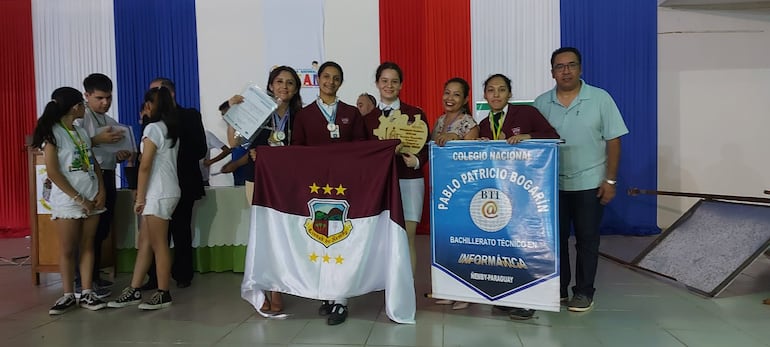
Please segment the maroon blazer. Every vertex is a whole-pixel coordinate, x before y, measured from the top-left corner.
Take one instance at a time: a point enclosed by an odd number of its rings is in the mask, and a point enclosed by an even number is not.
[[[328,123],[318,105],[314,102],[306,106],[299,112],[298,112],[294,121],[291,145],[307,145],[311,146],[343,142],[347,142],[363,140],[367,139],[364,123],[361,115],[356,107],[347,104],[338,100],[335,122],[339,126],[340,138],[331,138],[327,126]]]
[[[509,104],[507,109],[501,132],[501,137],[504,132],[506,138],[519,134],[529,134],[532,138],[541,139],[556,139],[560,138],[558,133],[535,107],[527,105],[515,105]],[[493,134],[490,125],[491,114],[479,123],[479,136],[493,139]]]
[[[423,147],[416,155],[420,162],[420,169],[416,170],[412,168],[407,167],[402,158],[397,159],[397,166],[399,177],[403,179],[418,178],[424,177],[422,170],[423,167],[427,165],[428,155],[427,145],[423,145]],[[363,117],[366,129],[366,133],[369,139],[375,140],[379,139],[372,132],[380,126],[379,116],[383,113],[380,109],[376,108]],[[403,114],[409,115],[409,121],[412,122],[415,120],[415,115],[420,114],[422,120],[428,124],[425,112],[421,108],[407,104],[401,101],[399,110]],[[430,129],[428,126],[428,138],[426,142],[430,140]]]

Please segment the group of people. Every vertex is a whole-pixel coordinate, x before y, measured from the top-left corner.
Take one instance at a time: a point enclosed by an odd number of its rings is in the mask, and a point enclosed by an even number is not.
[[[465,79],[456,76],[445,82],[442,100],[444,111],[433,126],[432,139],[439,147],[456,140],[504,140],[511,144],[534,138],[562,138],[559,172],[559,212],[561,264],[561,298],[571,311],[587,311],[593,306],[594,283],[598,258],[599,230],[603,208],[614,196],[620,152],[620,137],[628,132],[617,106],[606,91],[589,85],[581,79],[582,65],[580,52],[570,46],[552,52],[551,73],[557,86],[537,97],[533,106],[511,104],[512,91],[510,78],[499,73],[484,80],[484,96],[490,107],[489,115],[478,123],[473,118],[469,100],[470,86]],[[163,78],[152,82],[145,98],[145,117],[135,212],[142,215],[138,255],[131,283],[109,307],[120,307],[141,302],[142,281],[154,257],[157,276],[157,293],[139,308],[161,308],[170,305],[169,280],[172,273],[180,287],[188,285],[192,277],[192,265],[179,268],[191,249],[177,249],[173,272],[168,249],[167,229],[171,229],[177,247],[177,236],[173,231],[175,223],[186,224],[186,236],[179,236],[183,246],[188,243],[192,204],[203,195],[202,186],[189,189],[183,181],[182,165],[196,164],[207,153],[199,112],[175,105],[173,84]],[[246,154],[224,166],[221,172],[232,172],[244,167],[247,199],[251,202],[256,146],[317,146],[334,143],[378,139],[374,131],[397,110],[414,122],[416,115],[424,115],[422,109],[402,101],[399,95],[404,82],[403,70],[394,62],[386,62],[377,67],[374,81],[379,93],[379,102],[370,94],[362,94],[354,107],[340,100],[336,95],[344,80],[343,68],[338,64],[329,60],[318,67],[319,94],[316,100],[304,107],[299,91],[302,85],[296,70],[288,66],[276,66],[268,75],[267,89],[276,99],[279,107],[270,116],[265,128],[249,142],[235,142],[229,128],[228,139],[231,148],[241,148]],[[92,294],[92,276],[82,273],[93,266],[92,246],[96,216],[104,207],[104,169],[97,164],[75,167],[76,161],[87,162],[93,145],[95,151],[100,140],[71,124],[73,120],[84,117],[80,94],[72,88],[59,88],[54,94],[36,129],[34,145],[44,149],[51,179],[59,187],[53,217],[70,237],[62,238],[62,248],[70,251],[62,255],[61,267],[65,294],[50,311],[53,315],[75,304],[71,288],[74,251],[80,241],[81,279],[85,299],[80,306],[95,309],[104,303]],[[417,225],[421,219],[425,185],[421,168],[428,159],[427,142],[416,154],[398,153],[397,167],[413,273],[416,265],[415,237]],[[343,323],[348,315],[347,298],[324,298],[318,311],[332,325]],[[571,281],[568,241],[571,229],[575,231],[577,256],[573,297],[569,298],[568,287]],[[281,293],[268,293],[262,311],[278,313],[283,310]],[[508,313],[512,319],[529,319],[535,311],[525,309],[498,307]],[[235,95],[219,107],[223,115],[230,106],[243,102],[243,96]],[[452,304],[454,309],[466,308],[469,303],[440,300],[438,304]],[[171,184],[178,177],[179,186]]]
[[[145,95],[141,112],[143,132],[139,150],[140,156],[134,211],[141,216],[137,258],[132,282],[114,301],[104,302],[111,293],[108,289],[113,283],[99,277],[100,250],[102,241],[107,238],[112,221],[116,197],[115,174],[116,163],[132,158],[132,151],[109,145],[120,142],[127,135],[115,120],[106,114],[112,103],[112,82],[106,75],[90,74],[84,81],[84,95],[72,87],[61,87],[54,91],[34,130],[32,146],[42,149],[48,178],[53,182],[50,197],[52,218],[60,236],[60,256],[59,263],[64,293],[49,310],[50,315],[59,315],[77,306],[92,310],[138,305],[140,309],[151,310],[169,307],[172,301],[169,289],[172,274],[179,288],[190,286],[193,277],[191,224],[193,204],[204,195],[202,178],[198,165],[207,150],[201,117],[197,110],[183,108],[175,102],[175,86],[171,80],[164,78],[153,79]],[[175,247],[173,267],[169,247],[169,233],[173,236]],[[142,290],[156,290],[149,300],[142,302]],[[142,284],[147,274],[151,279]]]
[[[538,97],[533,106],[509,104],[512,97],[511,79],[501,74],[494,74],[484,81],[484,96],[490,107],[489,115],[477,124],[470,112],[468,81],[456,76],[445,83],[442,100],[444,112],[433,127],[432,138],[439,147],[456,140],[504,140],[511,144],[534,138],[561,138],[565,140],[560,158],[560,200],[561,298],[573,312],[590,310],[593,305],[594,283],[598,258],[599,230],[603,206],[614,198],[620,150],[620,137],[628,132],[618,109],[608,93],[581,80],[581,56],[577,49],[565,46],[552,54],[551,72],[557,86]],[[299,78],[292,68],[284,66],[274,69],[268,81],[268,88],[281,102],[267,129],[251,144],[248,158],[225,165],[223,172],[231,172],[245,165],[253,172],[256,145],[322,145],[331,143],[378,139],[374,131],[380,127],[380,116],[387,118],[396,110],[409,116],[410,123],[424,113],[420,108],[406,103],[399,96],[404,81],[403,70],[393,62],[382,63],[375,72],[375,84],[379,92],[379,102],[370,94],[359,95],[355,108],[338,99],[337,93],[344,79],[343,68],[334,62],[326,62],[318,68],[319,98],[301,109]],[[421,167],[427,160],[427,146],[415,154],[401,153],[397,162],[404,215],[413,271],[416,263],[414,236],[421,217],[424,192],[424,180]],[[334,325],[344,322],[348,314],[347,298],[329,298],[320,305],[319,314],[327,316],[327,324]],[[568,294],[571,275],[567,240],[573,227],[577,240],[576,283],[571,301]],[[273,292],[268,295],[262,311],[280,312],[283,307],[280,293]],[[495,306],[509,314],[512,319],[527,319],[533,316],[533,310]],[[437,304],[452,304],[454,309],[466,308],[469,303],[438,300]],[[242,97],[236,95],[227,101],[227,106],[242,102]],[[276,141],[275,134],[280,134],[281,141]],[[247,185],[247,194],[254,188]]]

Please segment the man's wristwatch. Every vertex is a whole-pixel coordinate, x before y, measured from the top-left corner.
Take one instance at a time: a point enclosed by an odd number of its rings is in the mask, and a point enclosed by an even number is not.
[[[605,182],[611,185],[616,185],[617,181],[615,180],[609,179],[605,179]]]

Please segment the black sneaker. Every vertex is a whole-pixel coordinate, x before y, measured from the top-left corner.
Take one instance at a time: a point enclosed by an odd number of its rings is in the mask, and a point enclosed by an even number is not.
[[[135,288],[128,287],[123,290],[121,294],[116,300],[108,302],[106,306],[113,308],[120,308],[131,305],[136,305],[140,303],[142,296],[141,291]]]
[[[318,311],[319,315],[324,316],[330,315],[332,311],[333,303],[330,301],[322,301],[322,305],[319,307]]]
[[[329,315],[327,319],[327,325],[337,325],[343,323],[346,319],[348,315],[348,311],[347,306],[340,304],[334,304]]]
[[[149,300],[140,304],[138,308],[142,310],[155,310],[169,307],[172,303],[172,299],[169,291],[157,290]]]
[[[593,306],[593,299],[587,296],[580,294],[576,294],[567,304],[569,311],[578,312],[583,312],[591,310]]]
[[[49,310],[49,315],[58,315],[62,314],[76,306],[76,300],[74,295],[65,295],[58,299],[53,306]]]
[[[527,320],[532,318],[535,312],[535,310],[520,308],[513,308],[507,313],[509,314],[509,318],[513,320]]]
[[[79,301],[79,306],[93,311],[99,310],[107,307],[107,304],[98,297],[95,292],[91,291],[86,293],[82,295]]]

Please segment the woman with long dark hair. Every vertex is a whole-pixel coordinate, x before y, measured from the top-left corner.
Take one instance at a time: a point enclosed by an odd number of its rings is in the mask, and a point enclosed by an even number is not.
[[[469,93],[470,89],[469,83],[462,78],[455,77],[445,82],[442,98],[442,102],[445,113],[438,118],[434,127],[432,138],[438,146],[444,146],[448,141],[459,140],[473,140],[478,138],[479,128],[473,117],[470,113]],[[436,304],[443,305],[452,305],[453,310],[465,309],[469,306],[468,302],[441,299],[436,301]]]
[[[92,269],[94,261],[93,246],[100,213],[104,212],[105,194],[100,168],[93,155],[91,141],[86,131],[72,122],[76,119],[84,118],[85,106],[82,94],[76,89],[69,87],[63,87],[55,90],[37,123],[33,136],[32,146],[43,150],[46,169],[49,178],[53,183],[50,195],[50,202],[53,222],[59,232],[60,248],[59,264],[64,294],[49,310],[49,314],[56,315],[61,314],[76,306],[74,291],[74,273],[77,251],[79,250],[82,291],[80,306],[94,311],[103,308],[107,305],[95,295],[92,284]]]
[[[141,160],[138,172],[138,180],[134,212],[141,216],[137,256],[130,286],[124,289],[117,299],[108,303],[109,307],[122,307],[138,304],[141,310],[154,310],[169,307],[172,302],[169,287],[171,272],[171,259],[168,241],[168,225],[175,208],[181,196],[177,173],[177,158],[180,121],[177,112],[177,108],[170,90],[164,86],[148,90],[145,95],[144,114],[149,115],[144,126],[141,144]],[[148,301],[139,304],[142,298],[140,287],[154,259],[156,267],[158,289]]]
[[[478,138],[479,132],[479,128],[473,117],[470,113],[469,92],[470,87],[467,81],[459,77],[455,77],[447,81],[444,86],[442,101],[445,113],[437,119],[434,129],[432,138],[438,146],[444,146],[448,141],[457,140],[473,140]]]
[[[222,172],[231,172],[244,165],[250,168],[245,178],[245,188],[248,203],[251,205],[254,186],[254,169],[257,146],[282,146],[289,145],[292,140],[294,119],[302,108],[302,101],[300,93],[301,81],[296,71],[288,66],[279,66],[270,71],[267,84],[267,90],[278,102],[278,108],[271,114],[267,124],[267,128],[260,131],[249,146],[249,153],[238,160],[228,163],[222,168]],[[282,297],[280,292],[270,292],[261,308],[263,312],[279,313],[283,310]],[[235,95],[227,102],[232,105],[243,102],[243,96]]]
[[[270,116],[267,123],[267,127],[259,132],[248,146],[249,154],[228,163],[220,170],[224,173],[233,172],[239,168],[245,166],[249,167],[245,174],[245,187],[247,202],[251,203],[252,199],[254,180],[254,158],[257,146],[283,146],[291,143],[294,120],[296,115],[302,108],[302,100],[299,92],[302,84],[296,71],[288,66],[279,66],[270,71],[267,83],[267,90],[278,103],[278,108]],[[227,100],[227,108],[243,102],[243,96],[236,95]]]

